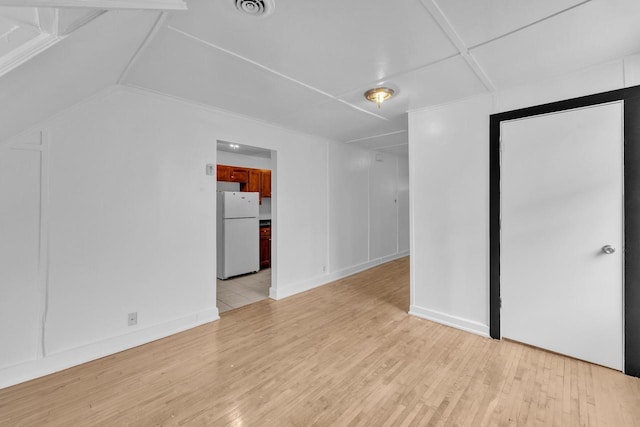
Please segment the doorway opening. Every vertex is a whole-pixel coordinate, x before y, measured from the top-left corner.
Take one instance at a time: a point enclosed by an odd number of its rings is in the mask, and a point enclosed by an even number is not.
[[[273,250],[275,239],[275,205],[273,201],[275,194],[275,179],[276,157],[273,151],[258,147],[217,140],[217,204],[216,213],[217,235],[217,272],[216,295],[218,311],[222,313],[269,298],[271,289],[275,287],[275,259]]]

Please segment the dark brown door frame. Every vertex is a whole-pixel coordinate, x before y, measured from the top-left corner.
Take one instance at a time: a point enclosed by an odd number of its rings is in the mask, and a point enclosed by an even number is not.
[[[496,114],[490,116],[490,309],[490,336],[495,339],[501,339],[500,314],[500,134],[500,123],[504,121],[618,101],[624,102],[624,271],[624,318],[625,354],[624,369],[626,374],[640,377],[640,86],[627,88]]]

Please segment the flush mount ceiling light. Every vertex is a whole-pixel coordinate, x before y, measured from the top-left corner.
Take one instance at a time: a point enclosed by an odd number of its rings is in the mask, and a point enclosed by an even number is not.
[[[394,94],[394,90],[389,88],[383,87],[380,87],[368,90],[364,95],[366,99],[377,104],[379,109],[383,102],[391,98]]]
[[[273,0],[235,0],[235,6],[238,11],[246,15],[249,15],[255,17],[264,17],[272,13],[274,8],[274,4]]]
[[[235,150],[239,149],[239,145],[230,143],[229,146],[231,148]]]

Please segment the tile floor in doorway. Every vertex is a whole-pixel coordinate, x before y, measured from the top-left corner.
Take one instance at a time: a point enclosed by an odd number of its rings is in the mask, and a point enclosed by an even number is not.
[[[220,313],[256,302],[268,298],[271,281],[271,268],[261,270],[257,273],[240,276],[224,280],[217,279],[217,305]]]

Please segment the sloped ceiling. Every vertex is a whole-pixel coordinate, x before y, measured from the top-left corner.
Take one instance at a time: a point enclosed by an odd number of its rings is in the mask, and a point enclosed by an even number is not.
[[[0,141],[16,134],[95,93],[106,86],[115,84],[156,21],[159,13],[143,12],[123,12],[113,11],[105,14],[77,30],[48,49],[4,75],[0,79],[0,99],[3,106],[0,110]]]
[[[53,111],[105,85],[117,82],[179,97],[339,141],[401,154],[407,154],[407,111],[559,75],[640,51],[640,0],[326,0],[320,1],[274,0],[275,8],[269,16],[260,18],[241,14],[235,9],[236,0],[186,0],[188,10],[165,12],[109,12],[73,33],[67,39],[0,79],[0,97],[15,100],[16,112],[0,111],[0,123],[10,123],[15,130],[35,115]],[[395,89],[397,95],[379,108],[363,98],[364,91],[381,84]],[[20,93],[30,95],[18,100]]]

